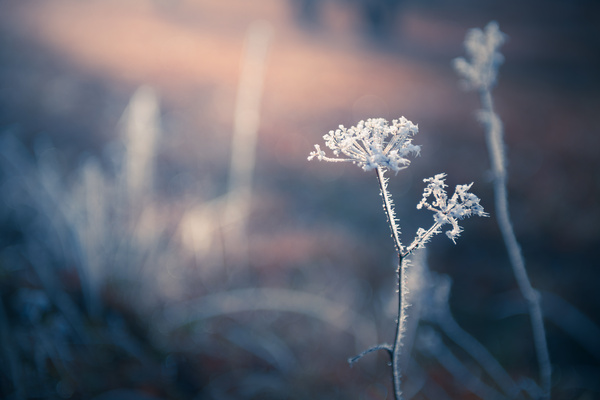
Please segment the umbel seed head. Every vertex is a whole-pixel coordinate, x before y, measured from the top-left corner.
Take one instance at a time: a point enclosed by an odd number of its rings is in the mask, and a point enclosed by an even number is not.
[[[401,117],[390,124],[383,118],[373,118],[361,121],[355,126],[346,128],[341,124],[338,129],[323,136],[327,147],[333,152],[334,156],[343,158],[329,158],[319,145],[315,145],[315,150],[310,153],[308,160],[316,158],[320,161],[337,162],[352,162],[367,171],[376,168],[389,169],[397,172],[410,166],[410,161],[407,157],[411,154],[418,155],[420,151],[420,146],[412,144],[412,137],[418,133],[418,126],[405,118]]]

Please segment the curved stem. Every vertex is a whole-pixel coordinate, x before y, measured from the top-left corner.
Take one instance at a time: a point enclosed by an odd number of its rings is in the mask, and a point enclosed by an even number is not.
[[[381,350],[385,350],[389,353],[390,357],[393,357],[393,347],[387,344],[380,344],[382,345],[377,345],[370,348],[362,352],[354,357],[348,359],[348,361],[350,365],[351,366],[365,355],[375,351]]]
[[[500,121],[493,108],[493,103],[490,91],[486,89],[481,91],[480,96],[484,111],[487,113],[486,138],[489,153],[494,174],[494,186],[496,214],[499,228],[503,237],[517,283],[520,290],[527,302],[532,326],[533,336],[540,372],[540,381],[545,399],[549,399],[551,391],[551,366],[539,296],[537,292],[532,286],[526,271],[524,258],[515,234],[509,214],[506,183],[506,174],[502,126]]]
[[[481,365],[486,372],[492,379],[503,391],[509,398],[514,399],[518,397],[520,390],[517,385],[506,371],[488,350],[488,349],[479,342],[458,324],[452,315],[448,303],[446,303],[437,318],[437,322],[444,333],[449,338]]]

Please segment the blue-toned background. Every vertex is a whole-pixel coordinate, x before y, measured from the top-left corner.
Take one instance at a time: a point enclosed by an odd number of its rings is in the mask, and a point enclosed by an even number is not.
[[[494,97],[497,111],[504,123],[508,162],[510,210],[533,285],[542,292],[556,399],[592,399],[600,396],[599,283],[600,95],[600,8],[595,1],[453,1],[333,0],[25,1],[1,0],[0,7],[0,398],[35,398],[304,399],[392,399],[390,373],[385,354],[370,355],[350,369],[345,360],[377,342],[392,342],[395,327],[396,285],[394,249],[382,210],[375,176],[351,165],[308,162],[306,157],[327,131],[371,117],[407,118],[420,126],[414,142],[422,146],[421,157],[389,181],[406,242],[419,227],[429,228],[431,216],[414,208],[421,198],[422,179],[446,171],[449,186],[470,182],[491,217],[467,219],[456,246],[442,235],[432,241],[424,258],[433,275],[422,275],[414,290],[439,287],[443,273],[451,277],[450,307],[456,321],[487,348],[514,380],[526,386],[538,376],[529,322],[493,214],[493,195],[483,128],[477,121],[478,94],[462,90],[450,61],[465,54],[462,43],[467,30],[496,20],[508,37]],[[498,388],[436,321],[424,320],[417,333],[406,379],[407,397],[473,399],[473,377]],[[435,331],[444,348],[431,352],[423,341]],[[452,354],[460,365],[449,366],[444,355]]]

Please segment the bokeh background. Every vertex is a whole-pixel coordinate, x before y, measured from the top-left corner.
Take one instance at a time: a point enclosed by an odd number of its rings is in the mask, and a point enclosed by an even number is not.
[[[478,95],[462,90],[451,59],[465,55],[462,43],[467,30],[496,20],[508,37],[494,98],[505,128],[509,169],[508,187],[511,213],[533,285],[542,292],[556,399],[592,399],[600,397],[599,207],[600,171],[600,7],[596,1],[354,0],[149,0],[29,1],[1,0],[0,5],[0,335],[0,398],[129,399],[391,399],[391,382],[385,354],[370,354],[350,369],[346,360],[369,346],[393,340],[396,308],[396,272],[394,250],[382,209],[375,176],[351,165],[308,162],[305,158],[326,131],[371,117],[407,118],[420,126],[414,142],[422,146],[421,156],[389,182],[406,242],[419,227],[428,227],[432,216],[416,209],[426,177],[446,171],[450,186],[471,182],[491,218],[464,220],[465,231],[455,246],[441,234],[419,258],[420,279],[414,278],[414,293],[427,293],[452,282],[449,304],[456,323],[485,346],[520,386],[535,388],[537,369],[529,322],[493,214],[493,196],[483,129],[476,119]],[[476,380],[498,390],[465,349],[455,342],[431,310],[423,313],[406,376],[407,397],[432,399],[485,398]],[[439,340],[434,350],[418,337]],[[415,314],[425,301],[415,296]]]

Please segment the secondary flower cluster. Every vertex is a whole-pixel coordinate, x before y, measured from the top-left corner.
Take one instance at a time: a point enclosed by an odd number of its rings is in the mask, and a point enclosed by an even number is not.
[[[427,232],[434,233],[438,233],[443,225],[448,224],[452,225],[452,229],[446,232],[446,235],[454,242],[463,229],[458,225],[458,220],[474,215],[481,216],[489,216],[484,211],[483,207],[479,204],[480,200],[478,197],[469,191],[473,183],[464,185],[457,185],[454,193],[449,200],[445,189],[446,186],[445,181],[446,174],[442,173],[423,180],[428,184],[423,193],[423,198],[417,206],[418,209],[425,208],[434,212],[434,227],[428,231],[420,229],[416,236],[426,242],[429,239],[424,237]],[[433,201],[427,200],[433,195]]]
[[[391,125],[383,118],[368,119],[366,122],[361,120],[356,126],[346,128],[341,124],[338,129],[323,136],[326,144],[336,157],[342,154],[348,158],[328,158],[319,145],[315,145],[316,150],[310,153],[308,160],[316,158],[320,161],[339,162],[349,161],[354,163],[366,170],[377,168],[390,169],[397,172],[409,166],[411,161],[406,157],[410,154],[418,155],[421,147],[412,144],[412,137],[418,133],[418,127],[402,116],[399,120],[393,120]]]
[[[468,33],[464,42],[466,51],[470,59],[470,62],[463,58],[458,58],[454,60],[454,67],[459,74],[463,76],[466,88],[471,89],[486,90],[492,87],[496,81],[497,71],[504,58],[498,50],[505,40],[505,35],[500,31],[497,22],[491,21],[485,28],[483,32],[481,29],[471,29]]]
[[[348,158],[329,158],[318,144],[308,158],[331,162],[351,162],[367,170],[377,169],[377,174],[384,203],[384,207],[396,246],[401,257],[408,255],[415,249],[422,247],[435,235],[441,232],[443,225],[450,224],[453,228],[445,233],[454,242],[463,230],[458,224],[458,220],[474,215],[487,216],[480,204],[480,199],[469,191],[472,185],[457,185],[454,194],[448,199],[445,181],[446,174],[442,173],[423,180],[428,184],[424,190],[423,197],[417,208],[426,208],[434,213],[434,224],[427,230],[419,228],[416,237],[410,245],[405,248],[401,243],[392,200],[387,188],[387,180],[384,176],[385,170],[390,169],[397,172],[408,167],[411,161],[406,157],[411,153],[418,155],[421,146],[412,145],[412,138],[418,131],[418,127],[403,117],[398,120],[393,120],[391,126],[384,118],[375,118],[360,122],[355,126],[346,129],[342,125],[335,131],[331,131],[323,137],[335,156],[342,154]],[[428,200],[433,195],[433,202]]]

